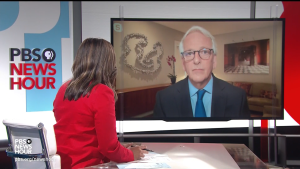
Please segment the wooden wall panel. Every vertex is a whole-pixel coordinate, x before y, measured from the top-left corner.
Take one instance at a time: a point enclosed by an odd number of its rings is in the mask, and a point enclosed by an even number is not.
[[[116,103],[115,112],[116,110],[116,115],[117,119],[121,119],[121,112],[123,112],[123,118],[133,118],[136,116],[141,115],[148,112],[153,111],[155,103],[155,101],[156,93],[161,90],[169,86],[171,84],[162,84],[164,85],[159,85],[151,86],[136,88],[119,90],[117,91],[119,100]]]

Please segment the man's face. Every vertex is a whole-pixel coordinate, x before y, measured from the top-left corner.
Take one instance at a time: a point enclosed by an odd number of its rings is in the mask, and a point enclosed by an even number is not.
[[[183,57],[182,59],[183,67],[192,83],[202,83],[208,81],[212,72],[212,71],[216,66],[216,57],[213,52],[209,58],[209,59],[205,60],[201,59],[198,52],[195,52],[195,56],[193,60],[187,61],[185,61]],[[200,32],[199,31],[195,31],[188,34],[183,42],[183,45],[184,51],[196,51],[200,50],[204,48],[212,49],[212,40],[208,37],[207,37]]]

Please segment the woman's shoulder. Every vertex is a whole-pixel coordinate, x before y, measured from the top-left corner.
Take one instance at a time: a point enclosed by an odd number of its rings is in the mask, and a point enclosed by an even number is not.
[[[98,84],[94,86],[93,89],[93,90],[97,91],[101,91],[106,90],[104,91],[108,90],[106,91],[111,91],[113,90],[106,85],[102,84]]]
[[[70,79],[66,81],[63,83],[63,86],[67,87],[71,80]]]
[[[114,95],[113,92],[113,90],[107,86],[103,84],[98,84],[94,86],[91,92],[91,94],[107,94]]]
[[[59,88],[58,92],[64,92],[66,89],[71,80],[70,80],[63,82],[61,86]]]

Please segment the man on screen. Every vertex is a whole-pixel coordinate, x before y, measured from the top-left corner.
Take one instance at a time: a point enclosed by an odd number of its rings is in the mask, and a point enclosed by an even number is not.
[[[183,69],[188,75],[186,78],[167,88],[158,92],[156,96],[156,101],[154,109],[154,117],[229,117],[246,118],[250,116],[246,95],[246,92],[242,89],[234,86],[214,76],[212,72],[217,64],[217,54],[216,43],[213,36],[208,31],[201,27],[197,26],[194,26],[188,30],[183,37],[180,43],[179,48],[182,58]]]

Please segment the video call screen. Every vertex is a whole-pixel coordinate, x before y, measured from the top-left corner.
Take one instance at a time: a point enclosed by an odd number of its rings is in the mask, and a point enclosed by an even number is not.
[[[178,19],[157,19],[111,18],[111,41],[115,51],[117,70],[116,89],[119,98],[116,104],[116,120],[171,120],[175,121],[249,119],[283,119],[283,73],[284,19]]]

